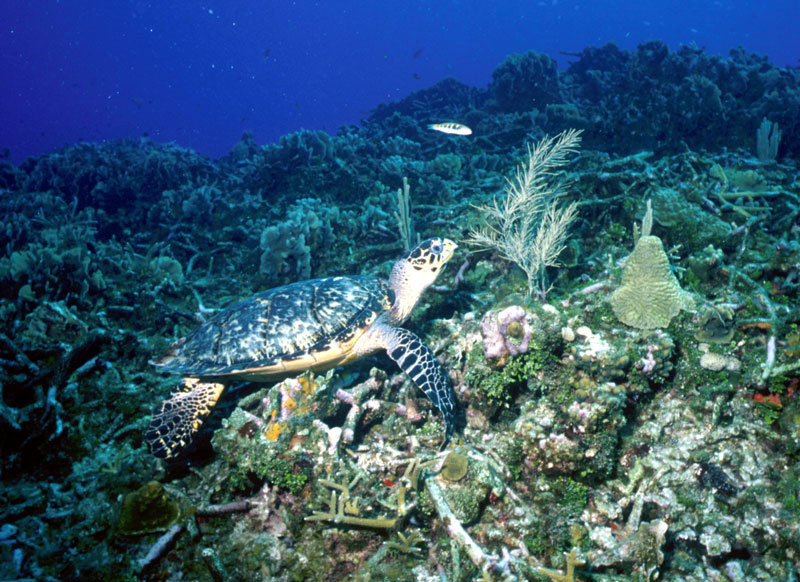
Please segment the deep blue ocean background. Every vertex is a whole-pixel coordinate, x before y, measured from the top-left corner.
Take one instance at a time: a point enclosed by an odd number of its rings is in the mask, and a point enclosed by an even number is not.
[[[550,55],[564,68],[584,48],[613,42],[629,51],[645,40],[660,39],[672,49],[693,43],[713,54],[725,55],[736,46],[767,56],[778,66],[797,66],[800,52],[796,23],[800,22],[800,4],[797,0],[745,1],[570,1],[310,2],[96,2],[42,1],[6,3],[0,34],[0,112],[0,148],[9,148],[14,163],[70,143],[147,135],[156,142],[174,142],[215,158],[228,153],[244,130],[252,131],[258,144],[274,142],[282,135],[304,128],[334,133],[341,124],[356,124],[379,104],[396,100],[451,76],[470,86],[486,88],[492,72],[507,55],[532,50]]]

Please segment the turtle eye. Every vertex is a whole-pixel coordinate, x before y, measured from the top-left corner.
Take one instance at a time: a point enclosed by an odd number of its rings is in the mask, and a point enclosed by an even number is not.
[[[430,248],[431,252],[435,254],[436,255],[440,255],[442,252],[443,248],[441,243],[437,241],[432,243]]]

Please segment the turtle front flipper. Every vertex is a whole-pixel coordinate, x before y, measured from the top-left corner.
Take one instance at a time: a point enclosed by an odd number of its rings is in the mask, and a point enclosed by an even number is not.
[[[449,377],[430,348],[417,336],[406,329],[386,326],[380,330],[381,339],[385,342],[386,352],[410,378],[426,395],[441,413],[445,421],[446,433],[444,445],[448,442],[454,431],[456,397]]]
[[[194,435],[208,416],[224,390],[225,386],[221,383],[203,382],[196,378],[185,378],[180,385],[180,390],[173,393],[154,410],[150,425],[145,435],[152,453],[157,457],[169,459],[176,456],[190,444]]]

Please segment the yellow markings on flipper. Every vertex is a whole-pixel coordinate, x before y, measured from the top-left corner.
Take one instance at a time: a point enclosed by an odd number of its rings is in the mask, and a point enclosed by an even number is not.
[[[196,378],[184,378],[177,390],[155,410],[148,430],[145,435],[154,455],[164,458],[170,458],[175,456],[192,441],[193,435],[198,431],[218,400],[225,388],[224,384],[213,382],[203,382]]]

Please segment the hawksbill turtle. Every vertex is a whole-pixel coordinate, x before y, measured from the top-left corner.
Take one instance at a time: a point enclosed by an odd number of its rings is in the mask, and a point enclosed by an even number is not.
[[[154,455],[163,458],[175,457],[185,449],[210,413],[228,384],[238,380],[261,382],[273,380],[306,370],[321,371],[349,363],[381,350],[385,351],[437,407],[445,422],[447,443],[453,432],[456,399],[450,380],[433,353],[415,333],[399,326],[406,320],[423,292],[434,282],[458,245],[445,238],[433,238],[421,242],[395,263],[388,281],[360,276],[338,276],[297,282],[258,293],[229,307],[171,346],[165,354],[153,363],[167,372],[185,376],[178,390],[155,408],[146,438]]]

